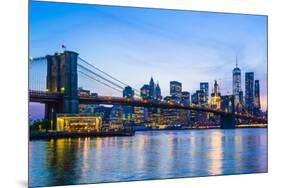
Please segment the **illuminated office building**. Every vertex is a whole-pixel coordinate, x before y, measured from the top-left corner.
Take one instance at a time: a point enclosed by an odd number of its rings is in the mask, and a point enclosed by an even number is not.
[[[123,118],[126,124],[129,123],[133,123],[134,119],[134,107],[132,106],[124,106],[123,109]],[[123,91],[123,97],[127,99],[133,99],[134,97],[134,91],[130,86],[126,86]]]
[[[182,85],[183,84],[177,81],[171,81],[170,84],[170,94],[171,96],[176,98],[176,102],[178,102],[179,103],[181,99]]]
[[[181,104],[185,105],[186,106],[190,106],[190,93],[186,91],[183,91],[181,94]]]
[[[201,82],[200,85],[200,89],[203,93],[203,97],[202,95],[203,99],[201,101],[202,105],[206,105],[207,106],[209,102],[209,83],[207,82]]]
[[[181,110],[180,113],[181,121],[183,125],[187,125],[189,120],[190,115],[190,111],[188,110]],[[186,91],[183,91],[181,95],[181,104],[183,104],[185,106],[190,106],[190,93]]]
[[[214,109],[220,109],[221,105],[221,95],[219,91],[219,86],[216,80],[215,79],[214,87],[214,91],[211,95],[211,108]]]
[[[137,125],[144,125],[147,121],[146,116],[147,118],[147,109],[143,107],[136,107],[138,106],[134,107],[134,124]]]
[[[123,127],[123,110],[122,106],[118,105],[114,105],[111,110],[110,115],[110,128],[114,129],[118,129]]]
[[[162,112],[164,120],[163,121],[165,124],[170,125],[178,123],[179,118],[180,114],[179,115],[179,110],[175,109],[163,109]],[[176,103],[175,98],[171,96],[166,96],[164,99],[165,102],[171,104],[172,104]]]

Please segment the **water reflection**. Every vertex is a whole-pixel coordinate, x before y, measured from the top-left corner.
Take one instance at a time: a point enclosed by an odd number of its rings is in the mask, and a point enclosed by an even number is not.
[[[267,172],[267,129],[237,129],[235,130],[204,130],[182,131],[171,131],[139,132],[133,137],[116,137],[94,138],[60,139],[45,141],[30,141],[30,186],[42,186],[105,182],[134,180],[200,176],[257,172]]]

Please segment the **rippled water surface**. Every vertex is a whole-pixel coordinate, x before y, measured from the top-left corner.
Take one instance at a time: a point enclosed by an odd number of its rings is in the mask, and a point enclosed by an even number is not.
[[[228,174],[252,173],[267,172],[267,129],[258,128],[256,129],[246,129],[224,130],[217,129],[209,130],[160,131],[142,132],[137,132],[135,136],[131,137],[80,138],[76,139],[69,139],[45,140],[31,141],[29,146],[29,186],[36,186],[65,185],[69,184],[94,183],[150,179],[155,179],[202,176]]]

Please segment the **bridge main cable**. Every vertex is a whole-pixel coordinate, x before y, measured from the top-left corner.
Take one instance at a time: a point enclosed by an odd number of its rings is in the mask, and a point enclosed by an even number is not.
[[[78,72],[87,77],[100,83],[110,88],[119,92],[123,92],[122,91],[109,85],[104,82],[102,82],[102,81],[95,78],[91,76],[86,73],[85,73],[82,71],[78,70]]]
[[[106,78],[105,78],[89,69],[82,65],[78,64],[78,67],[83,68],[81,69],[85,70],[90,73],[100,78],[101,79],[102,79],[107,82],[117,87],[122,90],[123,90],[123,87],[111,81]]]
[[[129,86],[129,85],[112,76],[102,70],[97,67],[93,65],[87,61],[80,57],[78,57],[81,61],[95,69],[99,71],[107,76],[120,84],[124,85],[125,86]],[[140,94],[140,91],[132,87],[132,89],[136,92]]]

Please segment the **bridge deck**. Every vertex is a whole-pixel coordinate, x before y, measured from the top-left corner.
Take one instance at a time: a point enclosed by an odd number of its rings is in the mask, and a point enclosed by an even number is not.
[[[233,115],[238,118],[244,119],[248,119],[260,121],[267,122],[267,120],[263,118],[254,116],[253,115],[237,113],[227,112],[221,110],[217,110],[209,108],[197,106],[185,106],[181,104],[173,103],[168,103],[163,101],[157,102],[149,101],[141,99],[129,99],[120,97],[102,96],[79,96],[79,103],[82,104],[102,104],[132,106],[146,107],[151,108],[174,109],[179,109],[197,111],[212,113],[219,115]],[[30,102],[39,102],[43,103],[54,102],[59,102],[63,99],[63,95],[62,93],[58,93],[38,91],[29,91],[29,96]]]

